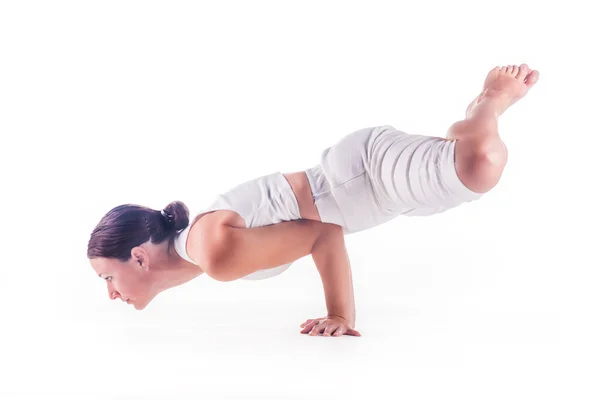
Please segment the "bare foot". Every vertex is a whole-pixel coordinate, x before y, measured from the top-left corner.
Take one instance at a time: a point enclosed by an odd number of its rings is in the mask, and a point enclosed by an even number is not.
[[[475,106],[481,102],[486,97],[499,99],[498,104],[497,115],[504,113],[507,108],[511,106],[527,94],[530,88],[533,87],[539,78],[539,72],[536,70],[531,70],[525,63],[518,67],[515,65],[495,68],[489,72],[484,83],[482,92],[468,107],[466,113],[468,118]]]

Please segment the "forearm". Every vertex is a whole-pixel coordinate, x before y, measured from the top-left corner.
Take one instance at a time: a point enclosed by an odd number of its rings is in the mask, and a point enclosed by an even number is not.
[[[311,254],[316,265],[322,281],[325,294],[326,304],[328,312],[328,316],[338,316],[348,320],[352,328],[354,328],[356,316],[351,267],[345,245],[343,233],[340,226],[330,224],[326,224],[322,233],[314,244]]]

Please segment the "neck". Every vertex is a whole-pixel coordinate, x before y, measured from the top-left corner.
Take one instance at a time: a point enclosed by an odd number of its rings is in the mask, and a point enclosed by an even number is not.
[[[205,272],[197,265],[188,261],[180,256],[175,249],[176,248],[171,247],[166,262],[163,264],[165,267],[156,272],[158,276],[156,281],[159,282],[158,286],[160,291],[175,287],[187,283]]]

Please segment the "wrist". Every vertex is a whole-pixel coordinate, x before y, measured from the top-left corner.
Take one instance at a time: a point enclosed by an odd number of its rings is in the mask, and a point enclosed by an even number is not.
[[[355,326],[355,315],[351,317],[349,316],[343,316],[336,314],[328,314],[327,317],[329,318],[334,317],[342,319],[345,321],[346,321],[350,328],[354,328]]]

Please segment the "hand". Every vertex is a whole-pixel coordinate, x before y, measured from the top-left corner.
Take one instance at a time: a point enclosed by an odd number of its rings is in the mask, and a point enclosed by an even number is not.
[[[337,316],[327,316],[329,317],[314,319],[310,319],[301,325],[302,330],[301,334],[309,333],[309,335],[314,336],[323,333],[323,336],[340,336],[346,334],[354,336],[362,336],[359,332],[351,328],[348,320]]]

